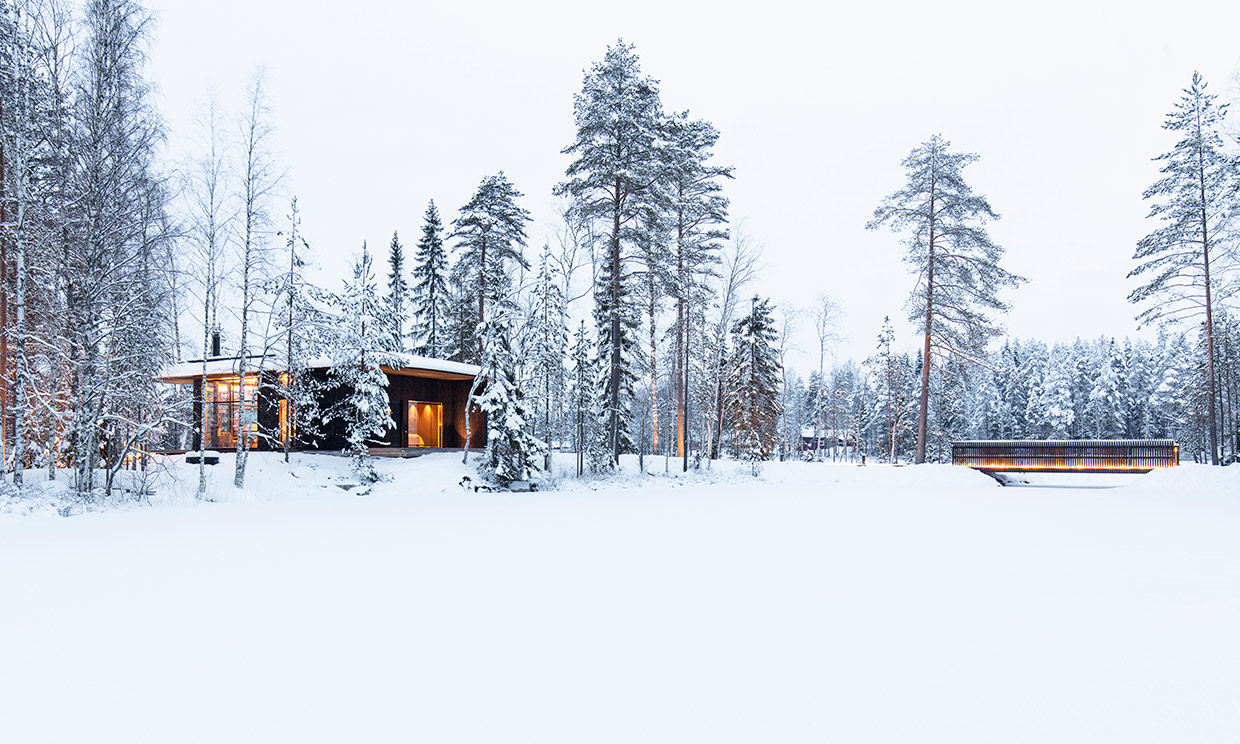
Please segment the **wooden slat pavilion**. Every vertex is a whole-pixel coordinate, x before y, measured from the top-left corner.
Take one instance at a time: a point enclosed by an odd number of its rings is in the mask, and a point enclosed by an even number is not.
[[[1160,468],[1179,466],[1179,447],[1173,439],[1155,440],[1050,440],[1046,441],[1004,440],[954,442],[952,446],[953,464],[970,467],[986,472],[1115,473],[1143,473]]]

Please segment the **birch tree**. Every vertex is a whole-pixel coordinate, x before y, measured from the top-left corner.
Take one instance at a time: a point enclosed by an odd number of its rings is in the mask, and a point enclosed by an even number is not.
[[[196,497],[203,500],[206,496],[205,454],[207,435],[211,425],[206,401],[208,362],[212,350],[211,335],[218,330],[217,308],[230,222],[227,200],[228,194],[226,148],[218,106],[214,96],[208,96],[201,121],[197,155],[186,169],[186,194],[188,215],[187,236],[193,252],[190,261],[193,268],[192,275],[199,280],[202,329],[202,374],[198,400],[199,418],[197,424],[199,439],[199,477]]]
[[[149,407],[137,412],[122,395],[135,392],[123,382],[149,383],[168,355],[168,346],[145,344],[162,332],[168,315],[149,306],[162,300],[148,284],[153,281],[164,284],[154,257],[164,236],[151,222],[162,221],[166,195],[153,168],[154,151],[162,139],[162,127],[149,105],[148,90],[141,73],[151,17],[131,0],[91,0],[86,7],[82,68],[74,103],[72,199],[75,213],[67,243],[65,292],[71,381],[72,455],[77,471],[76,489],[83,499],[93,498],[101,452],[121,459],[136,442],[132,439],[103,441],[129,427],[137,436],[151,427]],[[140,348],[123,342],[131,338]],[[141,395],[150,391],[142,384]]]
[[[270,122],[270,104],[265,91],[265,74],[260,69],[253,77],[247,94],[247,106],[240,123],[240,174],[240,274],[239,343],[237,369],[239,384],[239,414],[236,418],[236,455],[234,485],[238,488],[244,487],[252,421],[248,420],[245,412],[246,376],[249,366],[251,321],[257,308],[263,275],[268,263],[270,220],[269,207],[279,179],[271,149],[274,130]]]

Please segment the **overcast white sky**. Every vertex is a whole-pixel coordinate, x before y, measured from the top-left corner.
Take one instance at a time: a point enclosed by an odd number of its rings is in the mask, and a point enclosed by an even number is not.
[[[338,277],[363,240],[383,253],[395,228],[409,247],[416,241],[427,200],[434,198],[449,222],[483,177],[503,169],[522,192],[532,213],[531,256],[554,230],[551,190],[570,161],[559,152],[574,135],[572,101],[586,69],[619,37],[636,45],[645,72],[660,80],[664,107],[711,120],[722,133],[716,159],[737,169],[728,187],[733,222],[765,247],[763,275],[753,289],[780,302],[809,306],[820,292],[833,296],[846,311],[838,354],[859,359],[870,353],[884,314],[893,315],[902,346],[916,343],[903,306],[912,287],[897,235],[863,229],[881,199],[903,183],[902,157],[935,132],[982,159],[964,173],[1002,216],[990,233],[1007,251],[1006,267],[1031,281],[1007,296],[1014,308],[1005,320],[1010,334],[1053,341],[1135,332],[1127,274],[1135,242],[1150,229],[1141,193],[1158,175],[1152,158],[1174,143],[1160,125],[1197,69],[1215,92],[1233,100],[1240,55],[1240,2],[1146,2],[925,2],[826,4],[767,2],[734,6],[670,1],[587,4],[577,2],[359,3],[259,0],[150,0],[158,20],[150,67],[176,151],[181,149],[206,90],[213,86],[226,110],[236,111],[253,68],[266,66],[287,193],[298,195],[306,231],[327,274]],[[794,362],[804,372],[817,361],[813,353]]]

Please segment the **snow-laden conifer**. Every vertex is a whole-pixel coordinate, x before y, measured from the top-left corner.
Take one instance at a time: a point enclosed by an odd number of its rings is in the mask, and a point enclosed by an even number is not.
[[[404,351],[406,347],[406,336],[408,329],[406,319],[410,306],[410,291],[406,273],[404,249],[399,239],[398,232],[394,231],[389,247],[388,263],[389,269],[387,286],[388,290],[386,299],[389,306],[388,312],[391,317],[394,349],[398,351]]]
[[[379,479],[368,451],[368,445],[382,443],[390,429],[394,428],[387,391],[387,377],[381,366],[399,366],[400,361],[393,348],[392,325],[389,306],[379,294],[372,257],[364,242],[361,254],[355,261],[351,279],[346,281],[335,301],[337,313],[336,328],[330,351],[332,365],[329,371],[329,380],[341,393],[341,398],[326,410],[327,419],[343,422],[348,443],[347,453],[353,458],[356,473],[363,482],[372,483]]]
[[[597,259],[594,319],[597,328],[598,358],[602,366],[600,409],[603,441],[616,465],[620,453],[632,447],[628,421],[634,394],[635,366],[635,332],[640,318],[638,288],[632,283],[649,257],[647,249],[661,240],[661,220],[667,209],[666,179],[667,149],[657,82],[641,72],[635,48],[619,41],[584,76],[582,90],[573,98],[577,137],[563,152],[575,158],[566,171],[567,180],[556,186],[556,193],[570,197],[574,219],[592,227],[603,240]]]
[[[565,381],[565,357],[567,349],[566,302],[559,280],[559,273],[550,257],[549,247],[544,247],[530,295],[530,306],[526,326],[524,363],[532,394],[531,402],[536,404],[535,409],[539,414],[539,430],[544,441],[548,444],[545,467],[550,468],[550,444],[560,437]]]
[[[309,372],[309,363],[332,336],[334,323],[324,310],[323,293],[305,277],[311,247],[300,231],[300,217],[296,196],[291,201],[285,236],[285,264],[276,284],[276,303],[273,313],[273,327],[276,332],[275,355],[279,371],[274,392],[284,408],[284,431],[270,433],[281,443],[286,463],[292,449],[299,445],[314,443],[321,435],[321,417],[322,381]]]
[[[417,244],[412,274],[411,303],[413,350],[419,355],[446,360],[451,355],[449,325],[449,309],[452,305],[452,296],[448,285],[449,269],[448,257],[443,238],[443,225],[433,199],[426,209],[421,236]]]
[[[782,372],[775,343],[777,337],[770,302],[755,295],[752,299],[749,313],[737,321],[732,328],[733,348],[729,362],[728,395],[728,419],[733,429],[733,448],[738,459],[749,462],[755,475],[759,472],[762,461],[769,459],[776,451],[779,440],[779,422],[782,404],[779,389]]]
[[[497,316],[513,311],[512,277],[515,271],[528,269],[529,265],[522,252],[526,239],[525,225],[530,221],[529,213],[517,203],[522,195],[502,172],[483,179],[473,197],[461,209],[454,226],[453,236],[456,240],[457,258],[452,270],[453,281],[469,304],[457,308],[463,328],[469,318],[476,326],[489,319],[489,311]],[[469,342],[462,355],[466,361],[479,362],[481,349],[475,337],[462,339]]]
[[[923,329],[924,337],[916,463],[925,461],[930,372],[936,355],[974,359],[983,352],[986,341],[1000,333],[989,313],[1006,311],[1007,305],[996,295],[1001,289],[1018,285],[1023,279],[998,266],[1004,250],[991,239],[984,225],[998,217],[985,197],[975,194],[962,175],[963,168],[979,158],[974,154],[949,152],[950,143],[937,134],[914,149],[902,163],[906,171],[907,185],[886,198],[867,225],[868,230],[888,224],[894,231],[906,233],[906,262],[918,278],[910,303],[910,319]]]
[[[728,200],[722,193],[721,179],[732,178],[733,168],[711,164],[712,150],[719,138],[719,132],[708,121],[691,119],[686,111],[667,118],[664,125],[668,142],[668,194],[671,204],[669,219],[671,231],[669,269],[671,280],[670,292],[675,304],[674,343],[674,383],[677,452],[687,470],[687,403],[691,397],[686,391],[695,381],[691,374],[693,320],[702,314],[693,312],[693,304],[704,308],[710,300],[709,278],[716,275],[722,241],[727,239]]]
[[[485,391],[476,400],[476,405],[487,415],[487,444],[480,470],[482,474],[502,487],[508,487],[517,481],[531,481],[540,470],[538,463],[546,446],[534,436],[536,413],[528,406],[522,387],[518,368],[519,351],[514,349],[512,328],[506,316],[498,316],[481,325],[483,367],[486,383]]]
[[[593,348],[583,320],[574,332],[571,353],[571,375],[568,387],[569,410],[571,414],[571,432],[573,448],[576,453],[576,470],[578,477],[584,473],[588,458],[588,453],[599,439],[593,434],[598,419],[591,415],[594,409],[593,403],[598,398],[595,383],[597,375],[592,354]]]
[[[1056,347],[1056,352],[1052,358],[1041,392],[1042,398],[1041,407],[1045,411],[1046,435],[1049,439],[1061,440],[1070,438],[1071,428],[1076,418],[1076,413],[1072,405],[1071,389],[1072,383],[1072,369],[1067,355],[1068,347]]]
[[[1129,295],[1129,302],[1147,305],[1137,318],[1143,323],[1204,321],[1205,396],[1207,401],[1211,463],[1219,465],[1218,408],[1215,367],[1214,318],[1220,290],[1226,280],[1223,271],[1235,269],[1239,258],[1235,230],[1240,210],[1240,162],[1224,148],[1222,133],[1227,104],[1216,104],[1217,96],[1206,92],[1207,85],[1197,72],[1162,127],[1181,136],[1172,150],[1159,156],[1162,177],[1144,192],[1144,198],[1152,201],[1149,217],[1159,219],[1161,226],[1139,241],[1133,259],[1139,263],[1129,274],[1146,282]]]

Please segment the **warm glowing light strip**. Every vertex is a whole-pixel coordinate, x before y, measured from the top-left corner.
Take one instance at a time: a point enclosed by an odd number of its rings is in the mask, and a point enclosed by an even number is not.
[[[1058,472],[1148,472],[1155,469],[1178,466],[1179,462],[1179,447],[1174,440],[1134,440],[1014,441],[977,441],[957,442],[953,444],[953,464],[989,471]]]

